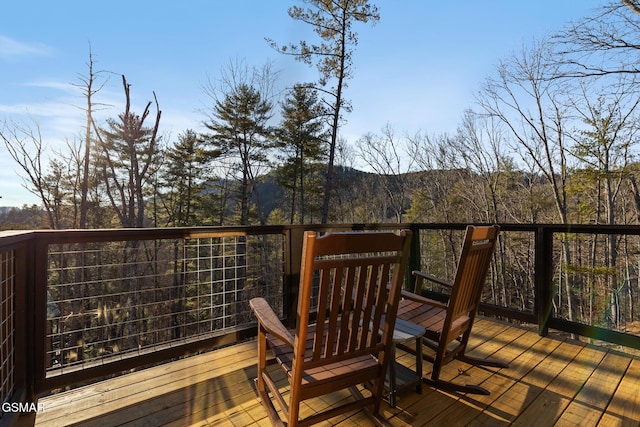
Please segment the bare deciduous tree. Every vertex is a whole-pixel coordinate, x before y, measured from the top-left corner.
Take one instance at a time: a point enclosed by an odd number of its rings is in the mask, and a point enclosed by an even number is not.
[[[567,84],[556,79],[560,72],[559,67],[552,59],[552,45],[543,41],[510,57],[499,65],[496,76],[487,79],[477,101],[487,114],[501,121],[515,143],[512,148],[525,162],[532,161],[551,187],[559,223],[566,224],[569,220],[567,182],[569,175],[567,136],[566,128],[569,119],[563,91]],[[574,295],[568,274],[564,274],[563,280],[568,319],[572,320]],[[562,256],[565,265],[571,265],[571,253],[567,236],[564,237]]]
[[[409,153],[409,148],[397,139],[391,125],[387,124],[382,129],[382,135],[377,135],[369,132],[356,142],[358,156],[378,175],[388,203],[397,222],[402,223],[404,212],[408,205],[410,172],[412,172],[415,159]]]
[[[83,109],[86,118],[85,123],[83,143],[84,152],[78,164],[80,173],[78,179],[80,186],[79,215],[79,228],[87,228],[87,218],[89,207],[89,202],[88,197],[90,189],[90,167],[92,163],[93,131],[94,112],[104,104],[94,102],[94,96],[101,90],[105,83],[98,80],[100,76],[105,71],[95,70],[95,63],[91,49],[89,51],[89,59],[87,64],[88,70],[87,75],[79,77],[80,83],[74,85],[82,91],[87,106]]]
[[[580,77],[616,75],[637,75],[640,71],[638,67],[638,58],[640,54],[640,3],[636,0],[612,0],[607,4],[602,6],[594,11],[594,15],[580,20],[572,24],[555,36],[559,55],[558,62],[564,66],[562,74],[566,77]]]
[[[25,174],[24,186],[28,191],[37,196],[42,203],[49,221],[49,226],[54,229],[59,228],[56,220],[55,205],[55,193],[49,186],[47,182],[47,171],[46,167],[48,163],[47,148],[43,140],[40,125],[32,119],[32,126],[18,123],[5,121],[0,131],[0,135],[11,157]]]

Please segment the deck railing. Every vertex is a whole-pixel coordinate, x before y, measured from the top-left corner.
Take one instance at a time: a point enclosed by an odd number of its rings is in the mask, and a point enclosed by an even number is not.
[[[391,230],[411,227],[414,233],[410,269],[422,269],[440,275],[451,275],[465,224],[352,224],[325,226],[288,226],[143,229],[0,232],[0,401],[3,405],[0,424],[8,423],[12,415],[3,406],[15,402],[33,402],[38,394],[180,357],[184,355],[238,342],[255,335],[255,323],[248,310],[248,300],[256,295],[268,298],[286,323],[293,327],[303,230]],[[640,251],[640,227],[533,225],[504,224],[482,309],[485,313],[538,325],[541,335],[550,328],[640,349],[640,336],[625,331],[619,322],[602,322],[602,315],[576,318],[559,304],[584,304],[580,291],[563,298],[561,282],[572,272],[572,285],[583,283],[580,275],[563,262],[559,242],[572,238],[588,243],[600,236],[625,237],[626,248],[635,257]],[[626,264],[624,283],[614,285],[617,293],[627,288],[631,295],[638,287],[636,269]],[[628,323],[636,322],[636,313],[625,313]],[[442,295],[434,288],[427,294],[438,299]],[[621,273],[609,270],[609,276],[619,277]]]

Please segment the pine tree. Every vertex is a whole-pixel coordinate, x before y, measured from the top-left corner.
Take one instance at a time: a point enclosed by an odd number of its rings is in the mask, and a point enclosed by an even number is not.
[[[167,150],[165,156],[165,162],[162,175],[162,184],[165,189],[162,199],[162,204],[167,215],[166,224],[174,227],[201,225],[199,218],[203,213],[203,185],[207,178],[206,169],[207,161],[216,154],[205,150],[203,141],[195,131],[189,129],[178,135],[178,141],[173,148]]]
[[[357,44],[357,33],[351,28],[355,22],[370,23],[375,24],[380,18],[377,7],[366,0],[309,0],[304,2],[312,6],[306,9],[296,6],[291,7],[288,12],[291,18],[310,25],[322,41],[318,44],[310,44],[305,41],[294,44],[278,46],[274,41],[269,40],[270,44],[283,54],[291,55],[310,66],[315,59],[320,76],[318,83],[321,91],[327,97],[326,102],[330,109],[330,136],[328,152],[328,165],[325,177],[325,192],[323,200],[321,222],[326,223],[328,219],[329,206],[333,184],[335,155],[338,144],[338,134],[343,111],[348,111],[350,107],[344,98],[343,91],[352,75],[352,59],[353,49]],[[332,82],[334,87],[326,88]]]
[[[327,151],[326,132],[321,118],[327,113],[319,102],[316,91],[304,85],[295,85],[282,105],[282,122],[276,133],[276,146],[281,150],[283,163],[278,172],[277,183],[291,194],[291,202],[289,214],[289,223],[295,223],[296,213],[300,223],[305,223],[306,209],[309,205],[306,199],[309,187],[313,185],[313,176],[312,172],[317,165],[325,160]],[[314,192],[318,197],[320,193]]]
[[[265,98],[257,88],[245,83],[241,83],[234,87],[225,95],[223,100],[217,100],[213,109],[212,118],[204,124],[212,132],[206,138],[214,150],[219,151],[221,156],[232,160],[234,168],[238,170],[238,175],[239,188],[238,192],[239,204],[239,224],[244,225],[250,224],[250,215],[257,177],[260,166],[267,162],[267,151],[270,147],[268,121],[271,117],[272,111],[272,103]]]

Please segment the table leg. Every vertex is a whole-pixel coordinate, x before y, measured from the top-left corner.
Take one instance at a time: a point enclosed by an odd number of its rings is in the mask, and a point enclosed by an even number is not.
[[[416,387],[416,392],[421,395],[422,391],[422,368],[423,364],[422,353],[422,337],[418,337],[416,340],[416,373],[418,377],[418,381]]]
[[[393,408],[395,408],[396,400],[395,402],[396,388],[396,354],[395,343],[392,342],[390,347],[389,364],[389,405]]]

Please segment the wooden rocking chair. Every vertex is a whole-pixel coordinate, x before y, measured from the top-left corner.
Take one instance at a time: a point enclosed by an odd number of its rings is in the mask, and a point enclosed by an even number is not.
[[[442,366],[452,360],[457,359],[470,364],[497,367],[508,367],[508,365],[494,360],[473,358],[465,354],[468,341],[476,314],[478,309],[487,272],[491,261],[500,227],[496,226],[468,226],[456,272],[455,278],[452,283],[418,271],[412,272],[416,279],[414,292],[403,291],[403,300],[399,303],[398,318],[426,327],[423,343],[435,351],[435,357],[424,353],[423,356],[434,364],[430,378],[423,377],[423,382],[440,389],[489,395],[488,391],[480,386],[472,385],[462,385],[441,380],[440,373]],[[441,303],[421,296],[423,280],[429,280],[450,289],[448,303]],[[401,346],[404,350],[413,351],[410,347]]]
[[[304,238],[297,312],[297,328],[291,332],[285,328],[266,301],[261,298],[251,299],[250,305],[258,320],[258,375],[255,386],[273,425],[284,425],[269,395],[269,391],[278,404],[289,426],[313,424],[345,412],[362,409],[379,425],[387,425],[386,421],[379,413],[397,309],[409,251],[411,231],[402,231],[399,235],[389,232],[361,232],[329,233],[320,237],[313,232],[305,232]],[[300,420],[300,405],[303,401],[343,389],[348,389],[351,393],[345,398],[346,403]],[[288,398],[283,396],[267,367],[267,346],[271,348],[277,361],[285,372],[290,386]],[[364,383],[370,391],[362,391],[356,387]]]

